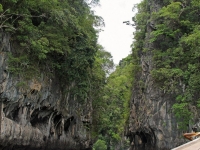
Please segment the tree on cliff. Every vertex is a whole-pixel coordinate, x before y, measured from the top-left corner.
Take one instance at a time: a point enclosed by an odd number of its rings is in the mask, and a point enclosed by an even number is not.
[[[93,149],[96,150],[107,150],[106,142],[102,140],[99,140],[94,144]]]

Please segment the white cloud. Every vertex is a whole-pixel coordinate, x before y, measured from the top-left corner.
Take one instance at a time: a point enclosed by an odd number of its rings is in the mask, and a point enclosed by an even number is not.
[[[103,17],[105,22],[105,28],[102,29],[105,31],[100,32],[99,37],[99,43],[108,51],[112,54],[114,61],[115,64],[118,64],[120,60],[130,54],[131,50],[130,45],[132,45],[134,28],[132,26],[128,26],[125,24],[123,24],[123,21],[131,21],[133,16],[136,14],[132,12],[132,8],[135,4],[140,2],[142,0],[100,0],[100,2],[101,6],[95,8],[96,14]]]

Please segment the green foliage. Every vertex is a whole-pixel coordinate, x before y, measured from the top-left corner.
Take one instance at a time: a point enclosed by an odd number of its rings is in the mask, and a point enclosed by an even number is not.
[[[192,119],[192,114],[190,110],[189,109],[189,105],[190,105],[188,101],[187,103],[187,99],[181,95],[178,95],[176,99],[177,100],[177,104],[176,102],[172,107],[174,113],[179,123],[178,124],[178,128],[183,130],[187,130],[187,125],[184,123],[188,123],[188,121]]]
[[[133,21],[135,22],[136,28],[136,32],[134,32],[134,40],[135,38],[133,53],[134,56],[137,57],[138,53],[142,51],[143,49],[144,43],[145,45],[144,40],[146,32],[147,22],[149,18],[149,14],[147,5],[148,1],[147,0],[143,0],[140,4],[137,5],[138,11],[138,12],[134,18],[133,16]]]
[[[91,89],[93,89],[97,92],[92,92],[93,104],[93,136],[97,137],[96,136],[100,133],[99,132],[101,126],[102,120],[104,120],[103,116],[104,116],[105,109],[107,106],[104,96],[104,88],[106,84],[106,77],[110,71],[112,68],[113,70],[113,62],[111,54],[103,49],[103,47],[99,46],[99,49],[96,54],[95,59],[95,60],[91,74],[92,77],[90,81]]]
[[[117,69],[109,75],[104,86],[102,98],[98,103],[101,107],[100,112],[98,127],[98,134],[103,136],[102,140],[103,138],[107,143],[107,144],[110,149],[114,149],[117,144],[121,141],[122,141],[122,137],[124,133],[124,129],[127,123],[129,116],[129,110],[130,112],[129,105],[131,96],[131,92],[133,80],[133,76],[135,67],[133,63],[133,59],[131,55],[128,56],[120,61],[119,65],[115,68]]]
[[[38,70],[36,69],[34,65],[31,65],[28,58],[26,54],[20,55],[22,56],[15,57],[10,53],[8,53],[9,60],[8,61],[9,65],[8,72],[9,70],[12,74],[17,75],[21,74],[21,78],[22,77],[27,80],[29,80],[35,77],[36,78],[38,78],[34,75],[38,74]]]
[[[172,3],[166,7],[165,6],[159,11],[160,17],[162,17],[164,19],[169,21],[168,24],[171,24],[173,20],[174,21],[178,21],[180,10],[181,12],[181,2],[174,2]]]
[[[0,6],[0,13],[3,12],[3,7],[1,3]]]
[[[95,144],[93,145],[93,149],[96,150],[107,150],[106,142],[102,140],[98,139],[100,140],[97,140]]]

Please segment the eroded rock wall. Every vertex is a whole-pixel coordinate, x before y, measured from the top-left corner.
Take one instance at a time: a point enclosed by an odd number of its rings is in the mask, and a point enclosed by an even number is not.
[[[148,6],[150,14],[150,18],[151,22],[148,22],[146,28],[147,30],[145,40],[145,44],[144,48],[148,50],[144,52],[141,49],[140,53],[140,61],[141,71],[137,73],[136,77],[136,81],[134,85],[132,94],[131,103],[131,109],[129,127],[129,132],[128,136],[130,137],[131,143],[131,148],[134,150],[168,150],[177,146],[185,142],[182,136],[182,134],[177,128],[177,123],[173,113],[171,109],[175,99],[172,94],[167,94],[157,86],[151,75],[151,71],[154,66],[153,59],[153,55],[152,51],[154,46],[153,44],[148,42],[151,32],[155,29],[150,25],[153,23],[151,17],[152,12],[157,12],[162,6],[162,0],[148,0]]]
[[[9,149],[15,150],[16,149],[35,149],[33,150],[41,149],[56,150],[91,149],[91,142],[90,135],[88,131],[88,127],[91,123],[91,116],[92,106],[89,100],[85,104],[81,104],[69,96],[70,93],[63,95],[60,88],[58,79],[54,77],[49,77],[41,72],[41,77],[26,81],[21,78],[20,75],[14,77],[8,70],[8,58],[7,53],[11,52],[12,48],[9,35],[1,32],[0,35],[0,107],[0,149],[8,150]],[[68,88],[74,86],[73,84],[68,86]]]

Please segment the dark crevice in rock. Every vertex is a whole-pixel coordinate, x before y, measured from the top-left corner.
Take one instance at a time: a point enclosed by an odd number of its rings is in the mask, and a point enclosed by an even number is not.
[[[38,124],[40,124],[48,122],[48,118],[42,118],[40,117],[39,119],[37,115],[33,114],[31,118],[30,122],[33,127],[37,127]]]
[[[69,131],[70,124],[73,122],[75,123],[75,121],[74,116],[72,116],[68,118],[65,122],[64,127],[64,131],[67,132]]]
[[[138,131],[134,132],[130,132],[127,136],[129,137],[131,146],[131,150],[156,150],[156,138],[154,134],[153,130],[152,130],[148,128],[149,129],[145,128],[147,129],[139,129]]]

